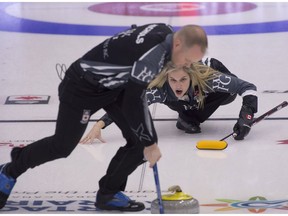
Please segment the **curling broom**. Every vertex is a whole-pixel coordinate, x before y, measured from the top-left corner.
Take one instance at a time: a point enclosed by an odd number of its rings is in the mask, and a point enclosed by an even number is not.
[[[164,214],[164,210],[162,198],[160,184],[158,171],[157,164],[156,162],[155,165],[153,167],[153,171],[155,183],[156,186],[157,196],[159,204],[159,212],[160,214]]]
[[[234,132],[231,133],[220,140],[202,140],[197,142],[196,147],[201,150],[221,150],[225,149],[228,145],[228,143],[224,140],[233,135],[234,135]],[[252,126],[279,110],[287,106],[288,104],[288,102],[287,101],[283,101],[282,103],[268,111],[262,115],[255,119],[253,121],[251,125]]]

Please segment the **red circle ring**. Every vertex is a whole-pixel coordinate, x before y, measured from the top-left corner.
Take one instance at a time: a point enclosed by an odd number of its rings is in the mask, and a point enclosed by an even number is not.
[[[113,3],[102,3],[93,5],[88,8],[91,11],[99,13],[111,14],[115,15],[134,16],[197,16],[206,16],[220,14],[225,14],[243,12],[255,9],[257,5],[253,3],[241,2],[196,2],[198,3],[190,2],[133,2],[118,2],[120,3],[115,2]]]

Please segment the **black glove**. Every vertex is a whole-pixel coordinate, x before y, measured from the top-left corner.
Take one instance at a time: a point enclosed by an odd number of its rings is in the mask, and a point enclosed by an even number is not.
[[[241,109],[237,123],[234,125],[233,130],[236,135],[234,138],[236,140],[243,140],[245,136],[247,136],[250,131],[253,120],[254,114],[251,108],[244,105],[243,105]]]

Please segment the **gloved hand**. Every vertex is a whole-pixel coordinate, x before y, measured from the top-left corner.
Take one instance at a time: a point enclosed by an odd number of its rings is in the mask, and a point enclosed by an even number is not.
[[[236,135],[234,135],[234,139],[237,140],[243,140],[245,136],[247,136],[251,129],[251,126],[253,122],[254,113],[253,113],[252,109],[244,105],[243,105],[241,109],[237,123],[234,125],[233,130]]]

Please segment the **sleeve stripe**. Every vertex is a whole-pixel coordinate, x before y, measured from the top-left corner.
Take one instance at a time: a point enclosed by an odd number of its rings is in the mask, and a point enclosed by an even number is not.
[[[248,90],[244,92],[241,94],[241,97],[246,97],[244,96],[250,95],[257,96],[257,91],[253,90]]]

